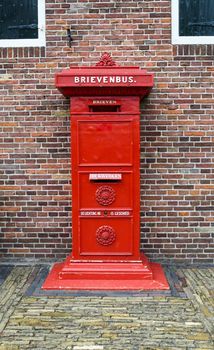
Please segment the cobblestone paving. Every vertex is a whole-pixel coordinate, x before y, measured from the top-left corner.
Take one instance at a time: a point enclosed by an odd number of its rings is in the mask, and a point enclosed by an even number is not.
[[[83,296],[78,294],[67,296],[28,296],[26,292],[39,268],[37,267],[18,266],[13,268],[9,275],[0,287],[0,350],[44,349],[99,350],[148,350],[169,349],[176,350],[187,349],[214,350],[214,345],[212,341],[213,311],[213,272],[212,268],[202,269],[191,268],[178,270],[181,279],[185,279],[185,290],[187,297],[178,297],[166,295],[141,295],[135,296],[126,294],[115,296],[106,294],[102,296],[94,295]]]

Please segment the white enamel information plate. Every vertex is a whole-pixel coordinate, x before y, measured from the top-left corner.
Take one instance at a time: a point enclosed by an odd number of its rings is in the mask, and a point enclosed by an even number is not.
[[[92,173],[90,174],[89,175],[89,180],[121,180],[122,178],[122,174],[118,173]]]

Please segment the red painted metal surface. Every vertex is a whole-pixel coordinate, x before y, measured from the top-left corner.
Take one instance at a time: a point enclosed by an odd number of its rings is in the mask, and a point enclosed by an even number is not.
[[[50,273],[43,289],[53,289],[58,290],[62,289],[73,290],[167,290],[169,289],[167,281],[160,264],[150,262],[147,268],[143,268],[143,266],[137,266],[133,263],[122,263],[118,265],[117,263],[107,264],[100,263],[92,264],[78,264],[72,265],[69,259],[68,266],[68,270],[66,272],[65,263],[56,263]],[[61,271],[65,270],[63,275]]]
[[[54,265],[43,286],[44,289],[168,289],[169,287],[160,264],[150,263],[146,257],[139,251],[140,237],[140,193],[139,138],[140,101],[150,90],[153,84],[153,76],[135,67],[117,67],[109,55],[105,54],[101,59],[96,67],[78,68],[71,68],[56,75],[56,85],[63,94],[71,97],[72,198],[72,214],[73,246],[71,254],[64,263]]]

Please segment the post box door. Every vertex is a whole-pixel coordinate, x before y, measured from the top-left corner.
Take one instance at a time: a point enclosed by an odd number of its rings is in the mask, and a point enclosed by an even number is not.
[[[139,121],[137,115],[123,115],[118,117],[118,115],[89,115],[85,116],[72,116],[73,166],[73,257],[81,259],[111,259],[113,255],[116,260],[124,257],[133,259],[134,255],[139,255],[139,200],[135,199],[139,197]]]

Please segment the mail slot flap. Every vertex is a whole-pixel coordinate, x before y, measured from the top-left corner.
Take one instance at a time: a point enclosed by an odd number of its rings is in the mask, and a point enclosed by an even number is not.
[[[104,112],[120,112],[120,109],[121,101],[120,101],[113,99],[92,99],[94,100],[89,100],[89,111],[92,112],[96,112],[100,113]]]
[[[95,98],[97,99],[93,98],[95,99],[89,99],[88,101],[88,105],[90,106],[94,106],[94,105],[98,106],[107,105],[112,105],[110,106],[115,105],[121,105],[121,100],[115,99],[111,98],[113,99],[106,98],[104,99]]]
[[[105,180],[114,181],[118,181],[122,180],[122,174],[120,173],[90,173],[89,176],[89,180],[92,181],[103,181],[101,180],[107,181]]]
[[[72,97],[71,109],[72,117],[73,118],[77,112],[78,114],[79,115],[90,114],[91,117],[91,111],[89,111],[93,106],[92,111],[93,113],[94,108],[100,108],[105,107],[107,111],[116,109],[121,112],[129,114],[130,113],[139,113],[139,98],[134,96],[130,97],[122,97],[118,100],[117,96],[113,96],[110,98],[109,96],[97,97],[95,96],[91,98],[83,97]]]

